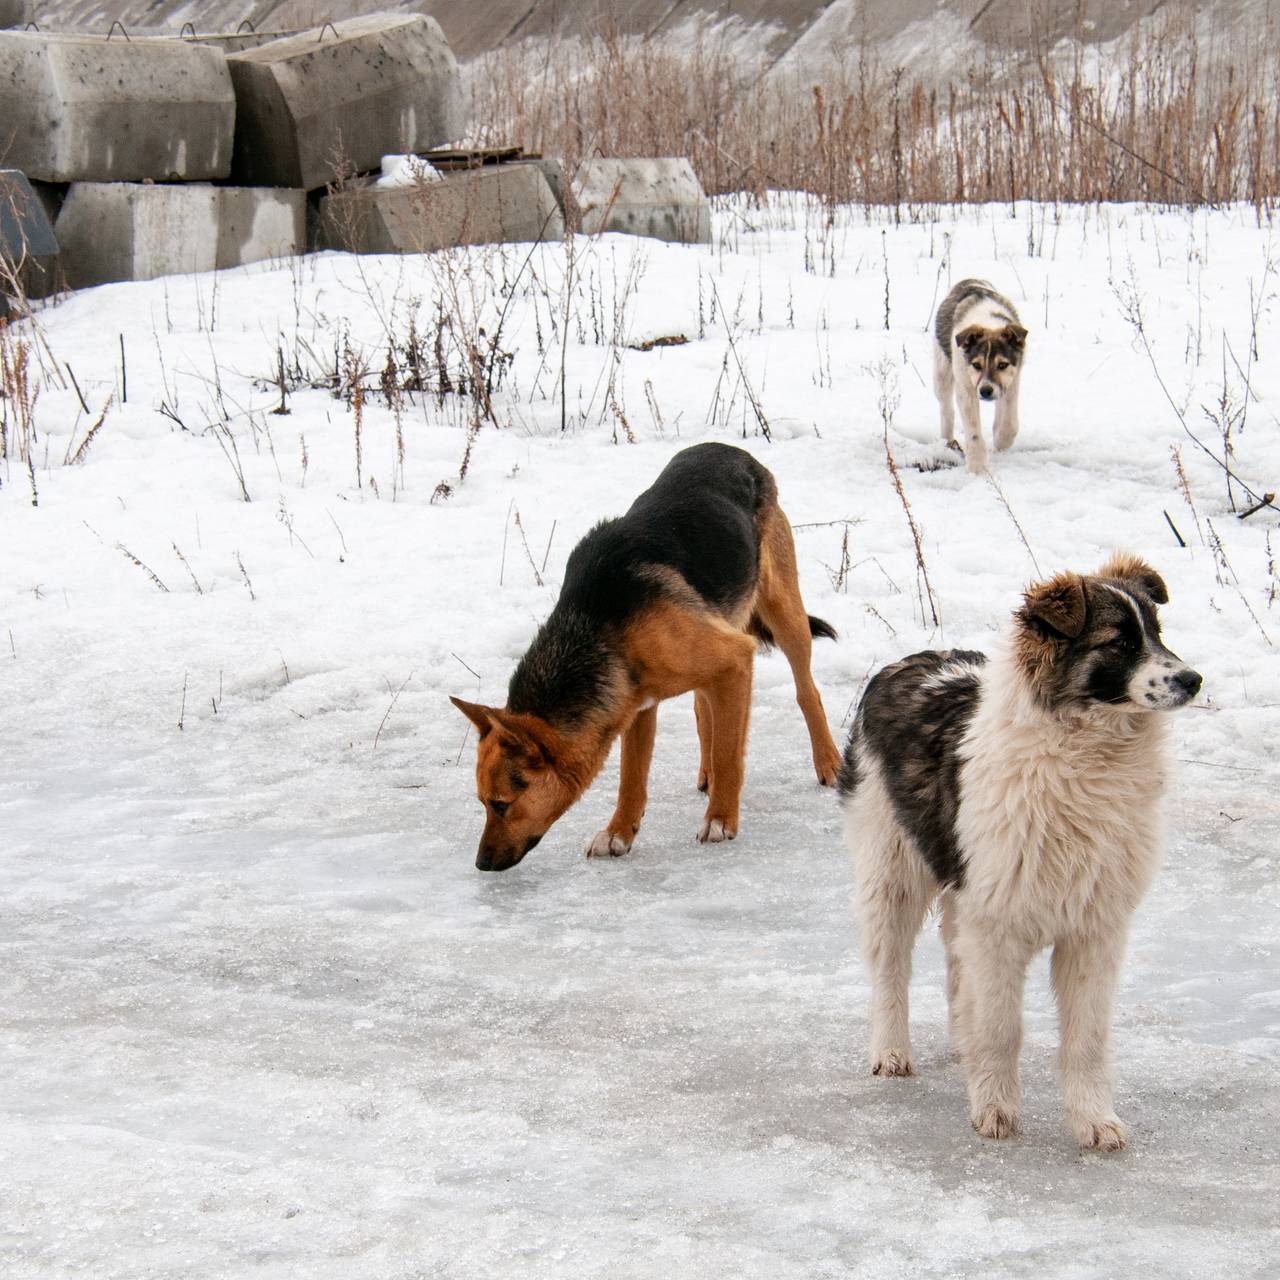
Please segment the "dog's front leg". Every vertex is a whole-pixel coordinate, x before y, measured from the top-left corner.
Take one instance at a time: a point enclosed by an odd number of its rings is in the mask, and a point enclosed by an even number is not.
[[[967,469],[973,474],[982,474],[987,468],[987,448],[982,433],[981,421],[978,398],[970,386],[965,385],[960,391],[958,398],[965,436],[964,451]]]
[[[935,345],[934,378],[934,391],[939,402],[941,425],[941,434],[943,441],[951,447],[958,448],[955,438],[954,379],[951,364],[947,357]]]
[[[983,1138],[1006,1138],[1017,1131],[1020,1096],[1018,1061],[1022,1038],[1022,1010],[1026,971],[1034,950],[1021,940],[968,920],[957,921],[956,949],[960,965],[961,1000],[960,1047],[968,1082],[971,1123]]]
[[[957,932],[955,920],[956,909],[950,893],[943,893],[940,905],[940,932],[944,947],[949,1035],[952,1051],[958,1055],[960,1051],[961,1031],[965,1018],[963,1007],[963,991],[960,960],[957,947]]]
[[[616,809],[607,826],[593,837],[586,849],[587,856],[620,856],[629,852],[645,811],[647,800],[647,781],[656,731],[656,705],[639,711],[622,735],[619,792]]]
[[[995,448],[999,450],[1006,450],[1013,445],[1019,430],[1018,407],[1018,381],[1016,378],[1004,392],[996,404],[993,436]]]
[[[1125,1126],[1114,1112],[1110,1077],[1109,1034],[1113,999],[1125,943],[1123,927],[1089,938],[1069,937],[1058,940],[1052,953],[1051,974],[1060,1014],[1061,1062],[1067,1119],[1081,1147],[1109,1152],[1124,1149],[1126,1138]]]
[[[754,641],[742,635],[743,644],[733,654],[728,665],[704,689],[711,714],[712,738],[708,804],[698,836],[699,842],[717,842],[735,838],[738,829],[740,797],[744,773],[746,743],[751,694]]]

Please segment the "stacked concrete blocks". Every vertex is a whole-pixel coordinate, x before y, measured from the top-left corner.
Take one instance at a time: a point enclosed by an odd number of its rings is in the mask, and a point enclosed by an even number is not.
[[[187,41],[106,39],[100,37],[0,30],[0,118],[6,162],[35,179],[49,181],[201,180],[226,177],[231,169],[235,98],[225,59],[217,50]]]
[[[459,172],[438,180],[387,188],[368,186],[337,192],[323,199],[319,210],[323,246],[360,253],[423,253],[458,245],[563,239],[565,227],[561,210],[542,169],[533,165],[515,164]]]
[[[574,179],[572,192],[581,217],[581,230],[589,234],[605,231],[623,232],[672,242],[711,244],[711,208],[707,197],[689,161],[684,158],[645,158],[641,159],[595,159],[582,162]]]
[[[302,191],[189,184],[156,185],[76,183],[71,186],[56,225],[67,283],[75,288],[114,281],[143,280],[232,267],[267,258],[300,253],[305,242],[305,195]]]
[[[418,14],[383,14],[367,16],[272,42],[226,58],[236,93],[238,119],[233,178],[243,184],[316,189],[348,174],[376,169],[383,154],[422,151],[460,137],[466,121],[458,64],[437,22]]]

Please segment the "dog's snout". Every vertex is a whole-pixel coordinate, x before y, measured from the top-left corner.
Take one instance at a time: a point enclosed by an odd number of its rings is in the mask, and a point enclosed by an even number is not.
[[[1202,676],[1197,672],[1190,669],[1183,669],[1173,676],[1173,681],[1185,694],[1188,699],[1195,697],[1202,685]]]
[[[993,398],[995,393],[995,387],[990,383],[983,382],[979,388],[979,394],[983,400],[989,400]]]
[[[513,849],[500,847],[482,847],[478,851],[475,867],[482,871],[498,872],[508,869],[516,864],[522,855]]]
[[[536,847],[542,838],[541,834],[529,838],[520,846],[500,844],[489,845],[482,843],[478,851],[475,865],[478,870],[495,872],[507,870],[519,863],[529,851]]]

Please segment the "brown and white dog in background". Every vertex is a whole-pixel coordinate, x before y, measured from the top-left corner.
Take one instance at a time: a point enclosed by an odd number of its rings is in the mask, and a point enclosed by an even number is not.
[[[995,402],[994,443],[997,450],[1009,449],[1018,433],[1018,377],[1025,354],[1026,333],[1011,302],[982,280],[964,279],[954,286],[939,306],[935,321],[934,386],[940,403],[942,436],[950,446],[958,448],[955,437],[955,407],[958,403],[964,428],[964,453],[969,471],[979,474],[986,469],[987,452],[981,429],[979,401]]]

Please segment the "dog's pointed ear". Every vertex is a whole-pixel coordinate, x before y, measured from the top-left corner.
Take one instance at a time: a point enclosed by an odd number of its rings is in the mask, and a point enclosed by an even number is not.
[[[1169,599],[1168,589],[1161,575],[1139,557],[1127,552],[1117,552],[1109,558],[1099,571],[1100,577],[1132,582],[1158,605],[1168,604]]]
[[[480,704],[472,703],[450,695],[450,702],[461,711],[472,723],[477,729],[482,738],[494,728],[496,722],[494,718],[494,709]]]
[[[1084,629],[1087,609],[1083,579],[1076,573],[1063,573],[1043,583],[1032,585],[1024,594],[1023,619],[1048,629],[1058,636],[1073,639],[1078,637]]]
[[[979,326],[970,326],[956,334],[954,339],[956,346],[961,348],[967,352],[984,336],[985,331]]]
[[[1003,330],[1003,335],[1007,342],[1017,351],[1023,351],[1028,333],[1027,329],[1018,324],[1010,324]]]
[[[487,708],[489,717],[500,736],[500,744],[508,755],[518,758],[523,765],[531,770],[551,766],[551,754],[546,744],[533,726],[503,710]]]

